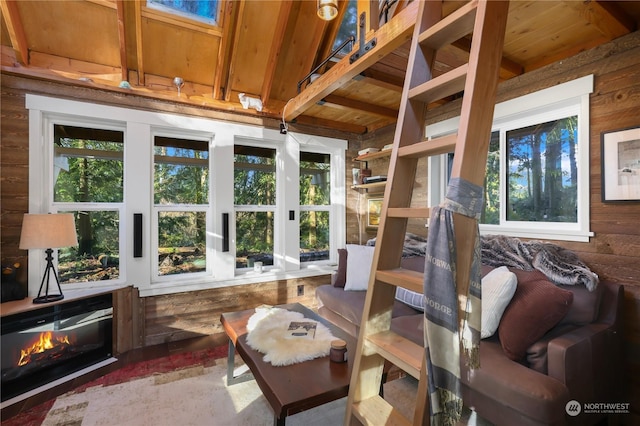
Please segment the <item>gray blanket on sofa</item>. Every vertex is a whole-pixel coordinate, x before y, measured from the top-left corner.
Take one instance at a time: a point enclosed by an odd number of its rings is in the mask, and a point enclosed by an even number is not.
[[[408,232],[405,235],[405,239],[403,245],[403,252],[402,256],[403,258],[419,256],[425,256],[427,244],[427,238]],[[368,246],[375,246],[376,237],[368,240],[366,244]]]
[[[584,284],[590,292],[595,289],[599,281],[597,274],[593,273],[578,257],[574,252],[554,244],[537,241],[528,241],[524,242],[516,238],[499,235],[481,236],[482,263],[491,266],[504,266],[527,270],[536,269],[543,273],[555,284],[570,285]]]

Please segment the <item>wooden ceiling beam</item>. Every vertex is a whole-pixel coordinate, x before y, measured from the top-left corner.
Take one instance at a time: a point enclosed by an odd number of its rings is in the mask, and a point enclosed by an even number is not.
[[[607,40],[611,40],[634,31],[637,27],[634,19],[628,15],[616,5],[606,1],[593,1],[585,2],[565,1],[564,3],[576,11],[587,22],[599,31]]]
[[[292,100],[290,107],[287,107],[286,121],[291,121],[319,101],[365,70],[411,38],[415,20],[415,15],[418,2],[413,3],[375,33],[377,40],[376,46],[365,55],[353,63],[349,64],[349,57],[345,57]]]
[[[312,126],[320,127],[352,133],[359,134],[363,134],[367,132],[367,127],[359,125],[348,123],[330,120],[323,119],[315,117],[303,115],[298,115],[295,120],[295,123],[307,125]]]
[[[214,99],[223,99],[225,95],[226,86],[227,87],[232,48],[232,42],[235,38],[235,29],[237,21],[237,16],[238,8],[233,0],[225,0],[220,11],[221,17],[219,24],[222,28],[223,34],[221,39],[217,57],[217,66],[214,74],[212,95]]]
[[[398,110],[368,103],[335,95],[327,95],[320,103],[321,105],[326,106],[343,109],[363,111],[363,112],[385,118],[397,119],[398,114]]]
[[[0,6],[13,48],[16,53],[16,57],[19,63],[23,65],[29,65],[29,57],[28,46],[18,7],[18,1],[0,0]]]
[[[278,20],[274,29],[274,36],[270,51],[268,63],[264,74],[264,78],[261,93],[261,99],[264,105],[268,103],[271,97],[271,90],[275,73],[283,42],[291,12],[292,4],[293,4],[292,0],[287,0],[280,3],[280,11],[278,16]]]
[[[234,33],[234,38],[230,54],[228,65],[228,69],[226,78],[224,100],[230,101],[231,97],[232,79],[233,79],[235,58],[239,50],[240,36],[241,36],[240,31],[236,30]],[[238,4],[236,18],[238,23],[242,22],[245,11],[246,3],[247,0],[241,0],[238,2],[234,2],[234,6]]]
[[[124,0],[116,0],[116,9],[118,29],[119,47],[120,56],[121,76],[122,81],[128,81],[127,49],[126,48],[126,28],[125,23]]]
[[[403,87],[404,82],[403,78],[396,77],[369,69],[354,77],[354,80],[358,81],[396,92],[401,94]]]
[[[134,4],[135,36],[136,52],[137,71],[138,79],[138,85],[145,86],[145,76],[144,63],[143,46],[142,23],[142,1],[135,1]]]

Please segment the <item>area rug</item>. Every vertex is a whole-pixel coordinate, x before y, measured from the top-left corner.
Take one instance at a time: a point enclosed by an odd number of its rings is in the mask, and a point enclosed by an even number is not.
[[[48,411],[43,421],[31,425],[56,426],[144,426],[148,425],[159,426],[190,425],[205,426],[269,426],[273,424],[273,412],[254,380],[226,386],[226,357],[210,361],[170,371],[157,372],[147,376],[120,383],[95,382],[58,397]],[[343,424],[346,404],[345,398],[287,417],[287,426],[330,426]],[[396,404],[405,405],[409,416],[413,409],[411,402],[415,397],[416,383],[400,379],[392,382],[393,386],[385,385],[385,396],[392,401],[395,395]],[[30,423],[15,423],[25,425]]]
[[[2,426],[115,426],[170,426],[183,425],[206,426],[269,426],[273,424],[273,413],[257,384],[252,380],[230,386],[226,386],[227,350],[226,345],[216,348],[174,355],[149,361],[132,364],[84,385],[24,413],[2,422]],[[286,422],[287,426],[338,426],[343,424],[346,408],[346,397],[288,417]],[[418,383],[413,377],[407,376],[389,382],[384,385],[385,399],[409,419],[413,416]],[[493,426],[472,414],[464,419],[461,425]],[[237,368],[243,362],[236,356]]]
[[[302,313],[271,307],[256,308],[256,312],[249,318],[247,325],[248,334],[247,339],[248,345],[257,351],[264,354],[263,360],[275,366],[283,366],[301,362],[328,355],[331,347],[331,341],[335,339],[330,330],[322,323],[306,319]],[[287,333],[289,326],[292,322],[306,322],[312,322],[316,329],[313,337],[303,336],[298,337],[292,336]]]
[[[183,352],[153,359],[130,364],[74,389],[72,393],[84,392],[85,389],[98,386],[111,386],[154,375],[166,373],[196,365],[209,366],[214,365],[216,360],[225,357],[227,353],[227,344],[222,346],[189,352]],[[41,425],[56,400],[52,399],[8,419],[2,419],[1,426],[37,426]]]

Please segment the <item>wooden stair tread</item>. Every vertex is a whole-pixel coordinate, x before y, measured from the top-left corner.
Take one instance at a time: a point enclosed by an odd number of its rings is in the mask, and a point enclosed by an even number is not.
[[[421,293],[423,292],[424,278],[424,274],[416,271],[402,268],[394,268],[396,269],[384,270],[376,270],[376,279],[385,283],[404,288],[416,292]]]
[[[423,46],[438,49],[455,41],[471,33],[475,22],[477,8],[478,4],[477,0],[474,0],[463,6],[423,32],[419,35],[418,42]]]
[[[382,398],[376,395],[376,396],[362,400],[353,404],[353,413],[358,420],[364,425],[405,425],[410,426],[412,423],[397,410]]]
[[[465,85],[467,74],[469,68],[469,64],[464,64],[448,72],[416,86],[410,89],[408,95],[409,99],[422,101],[428,103],[436,101],[463,91]]]
[[[420,371],[424,354],[424,348],[410,340],[390,330],[366,336],[365,342],[367,349],[378,354],[418,380],[420,379]]]
[[[398,150],[398,156],[405,158],[418,158],[428,156],[433,156],[451,152],[453,152],[455,148],[457,137],[457,133],[447,135],[429,140],[417,142],[410,145],[401,146]]]

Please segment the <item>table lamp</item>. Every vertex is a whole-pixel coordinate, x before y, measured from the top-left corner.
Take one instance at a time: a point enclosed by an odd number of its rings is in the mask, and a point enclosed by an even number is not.
[[[73,246],[78,244],[75,226],[74,214],[25,214],[23,219],[19,249],[45,249],[47,263],[44,274],[37,297],[34,298],[33,303],[47,303],[61,300],[64,298],[53,262],[53,248]],[[51,273],[55,278],[60,294],[49,294],[49,281]],[[43,286],[46,289],[42,295]]]

